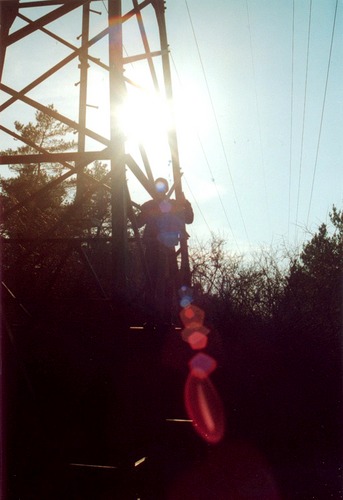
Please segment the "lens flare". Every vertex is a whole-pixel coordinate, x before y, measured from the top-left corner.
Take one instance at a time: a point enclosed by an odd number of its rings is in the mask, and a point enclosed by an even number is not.
[[[181,333],[182,338],[185,342],[189,342],[189,338],[195,333],[198,333],[202,335],[207,336],[208,335],[210,331],[207,327],[203,326],[199,326],[201,327],[185,328]]]
[[[190,328],[194,328],[199,327],[203,325],[205,315],[204,311],[200,308],[194,305],[190,305],[190,306],[185,308],[180,312],[180,316],[181,320],[185,327]]]
[[[172,208],[171,202],[168,200],[163,200],[159,205],[160,211],[165,214],[166,213],[170,213]],[[157,188],[157,191],[160,192],[166,192],[164,191],[163,191]]]
[[[209,443],[214,444],[218,443],[223,437],[225,430],[225,423],[223,407],[221,400],[214,386],[208,377],[200,378],[190,372],[186,382],[184,396],[186,410],[194,428],[201,437]]]
[[[193,301],[193,293],[192,289],[184,285],[178,291],[180,299],[180,304],[182,308],[186,308],[190,306]]]
[[[217,361],[207,354],[203,353],[198,353],[190,360],[189,364],[190,372],[199,378],[206,378],[216,369],[217,365]]]
[[[155,187],[157,192],[162,193],[167,193],[168,188],[165,182],[163,181],[157,180],[155,183]],[[171,206],[169,202],[169,207]],[[171,209],[167,210],[170,211],[170,210]]]
[[[207,345],[208,341],[208,340],[207,336],[202,333],[195,331],[189,336],[187,341],[193,350],[198,350],[205,349]]]
[[[225,422],[224,411],[221,399],[210,379],[209,376],[217,367],[217,361],[206,353],[198,352],[189,362],[189,374],[185,385],[184,394],[185,407],[195,429],[204,440],[212,444],[218,443],[223,437],[225,429]],[[204,324],[205,312],[200,308],[190,303],[193,301],[193,292],[188,286],[183,286],[179,289],[180,303],[183,308],[180,312],[180,318],[185,328],[181,332],[182,339],[187,342],[193,350],[201,350],[207,348],[209,330]]]

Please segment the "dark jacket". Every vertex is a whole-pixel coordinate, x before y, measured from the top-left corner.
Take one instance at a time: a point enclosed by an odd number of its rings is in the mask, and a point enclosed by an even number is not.
[[[158,241],[168,247],[172,247],[177,245],[181,239],[188,236],[184,226],[193,222],[194,216],[191,204],[186,199],[181,202],[171,199],[165,198],[161,200],[150,200],[142,205],[140,213],[137,218],[138,227],[146,226],[143,235],[143,241],[147,244]]]

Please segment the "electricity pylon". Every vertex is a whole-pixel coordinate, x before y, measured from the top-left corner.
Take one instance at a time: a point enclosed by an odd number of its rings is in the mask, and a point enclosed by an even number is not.
[[[82,205],[87,198],[84,170],[95,160],[107,162],[109,167],[108,182],[99,183],[87,172],[87,182],[108,191],[111,197],[111,218],[110,241],[112,248],[112,299],[125,296],[127,278],[128,232],[128,219],[137,241],[139,236],[134,214],[135,196],[140,196],[139,203],[153,195],[153,177],[162,176],[171,180],[177,200],[182,193],[177,137],[173,120],[171,71],[165,17],[165,2],[161,0],[70,0],[66,2],[55,0],[25,0],[8,2],[1,0],[1,65],[2,79],[0,87],[2,123],[0,127],[2,150],[12,140],[23,141],[11,127],[11,123],[26,116],[31,117],[34,110],[38,110],[69,126],[77,138],[77,150],[54,154],[36,144],[36,154],[7,156],[1,157],[1,165],[48,163],[62,166],[61,181],[73,176],[77,178],[75,204]],[[155,149],[163,151],[163,158],[150,160],[154,146],[147,147],[136,130],[135,145],[130,138],[130,147],[121,122],[121,113],[126,113],[126,121],[132,121],[144,130],[151,110],[147,109],[144,117],[128,116],[125,106],[133,93],[137,102],[145,103],[152,95],[162,102],[167,124],[164,139],[155,138]],[[181,241],[181,270],[188,272],[187,242]],[[28,197],[28,202],[40,197],[41,190]],[[22,210],[25,200],[10,210]],[[157,128],[161,129],[163,124],[156,122]],[[56,109],[49,107],[52,102]]]

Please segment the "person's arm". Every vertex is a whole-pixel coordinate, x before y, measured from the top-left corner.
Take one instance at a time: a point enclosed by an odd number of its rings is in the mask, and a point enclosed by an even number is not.
[[[182,192],[178,202],[179,206],[182,206],[183,214],[183,216],[185,224],[189,224],[193,223],[194,217],[194,213],[191,204],[185,197],[183,192]]]
[[[190,224],[193,223],[194,219],[194,213],[191,204],[188,200],[185,199],[184,202],[184,206],[185,222],[186,224]]]

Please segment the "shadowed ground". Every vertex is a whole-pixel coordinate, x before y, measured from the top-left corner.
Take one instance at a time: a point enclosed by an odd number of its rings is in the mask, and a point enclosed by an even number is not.
[[[226,412],[227,430],[225,438],[219,445],[211,446],[202,441],[188,422],[172,422],[165,419],[186,418],[183,403],[183,390],[190,350],[175,331],[128,330],[118,313],[109,314],[102,305],[93,303],[68,306],[46,304],[34,322],[27,318],[10,303],[5,304],[10,330],[4,323],[2,356],[4,368],[3,417],[6,481],[3,486],[4,499],[150,499],[264,499],[341,499],[340,366],[328,366],[322,349],[311,348],[305,353],[285,346],[268,336],[262,341],[253,334],[248,343],[242,338],[218,343],[213,331],[213,353],[220,363],[213,380],[222,396]]]

